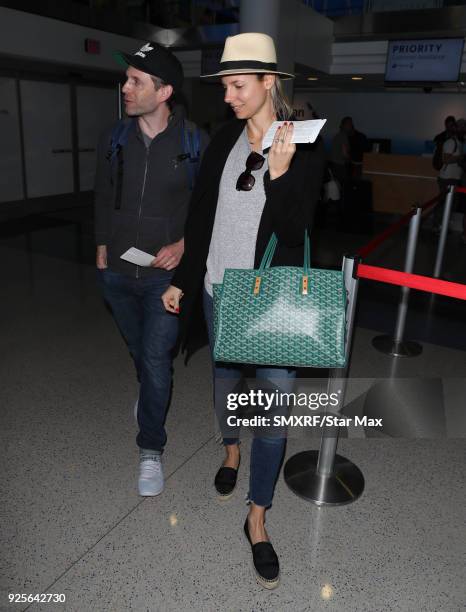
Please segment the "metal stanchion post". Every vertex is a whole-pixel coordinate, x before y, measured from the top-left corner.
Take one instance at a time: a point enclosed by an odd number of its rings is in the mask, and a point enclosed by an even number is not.
[[[364,488],[364,478],[358,467],[350,461],[336,453],[338,442],[339,426],[325,425],[322,432],[320,451],[304,451],[293,456],[287,462],[284,469],[284,478],[291,490],[299,496],[318,505],[339,505],[352,502],[360,496]],[[346,388],[346,376],[349,366],[358,285],[358,281],[354,274],[356,258],[345,257],[343,261],[343,270],[346,288],[348,292],[348,306],[346,316],[347,325],[346,346],[346,368],[332,370],[328,385],[328,393],[339,393],[340,397],[337,408],[333,414],[337,416],[343,408]]]
[[[435,279],[440,277],[444,254],[450,218],[454,199],[455,187],[454,185],[450,186],[445,200],[445,204],[442,221],[442,226],[438,246],[433,276]]]
[[[373,346],[379,351],[394,357],[412,357],[417,356],[422,353],[422,346],[416,342],[403,340],[404,335],[410,289],[407,287],[402,287],[394,337],[383,335],[375,337],[372,341]],[[416,213],[411,219],[410,223],[407,249],[405,261],[404,272],[412,273],[414,266],[418,236],[423,210],[421,207],[416,207]]]

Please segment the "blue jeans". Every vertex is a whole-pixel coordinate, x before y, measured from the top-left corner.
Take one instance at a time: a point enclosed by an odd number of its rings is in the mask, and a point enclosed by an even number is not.
[[[280,436],[267,436],[262,433],[258,434],[253,428],[254,437],[252,443],[250,461],[249,500],[257,505],[267,507],[271,505],[276,482],[279,474],[285,450],[286,440],[284,433]],[[226,395],[238,388],[244,376],[244,367],[239,364],[228,364],[213,361],[214,393],[214,402],[217,415],[222,414],[226,403]],[[264,387],[274,387],[279,384],[282,392],[292,392],[296,371],[277,367],[262,367],[256,366],[255,371],[256,378],[264,382]],[[204,290],[204,311],[207,327],[212,358],[214,341],[213,324],[213,298]],[[238,444],[238,438],[223,437],[224,445]]]
[[[167,438],[164,425],[170,396],[172,379],[172,352],[176,342],[178,333],[178,317],[166,311],[160,298],[170,283],[170,279],[154,276],[135,278],[106,269],[97,271],[104,298],[111,308],[115,320],[133,358],[140,386],[138,405],[138,416],[139,432],[136,439],[138,446],[142,448],[162,452]]]

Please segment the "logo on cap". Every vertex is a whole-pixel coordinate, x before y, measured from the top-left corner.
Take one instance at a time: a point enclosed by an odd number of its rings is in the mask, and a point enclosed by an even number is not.
[[[154,47],[151,47],[150,43],[146,43],[140,50],[135,53],[135,54],[144,58],[146,57],[147,52],[154,50]]]

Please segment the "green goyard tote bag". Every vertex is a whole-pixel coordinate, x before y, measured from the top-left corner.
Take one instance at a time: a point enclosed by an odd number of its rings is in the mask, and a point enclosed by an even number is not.
[[[258,269],[225,269],[223,283],[213,286],[214,310],[214,330],[215,334],[214,361],[292,367],[336,368],[345,366],[346,293],[342,271],[310,268],[310,239],[306,230],[303,267],[270,267],[277,244],[276,235],[272,235]]]

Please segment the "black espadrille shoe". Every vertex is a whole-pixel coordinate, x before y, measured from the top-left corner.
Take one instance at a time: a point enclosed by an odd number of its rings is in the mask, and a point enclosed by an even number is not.
[[[236,487],[239,464],[238,469],[222,466],[217,473],[214,480],[214,485],[218,495],[218,499],[222,501],[226,501],[231,498]]]
[[[267,589],[273,589],[277,587],[279,583],[279,577],[280,571],[278,558],[270,541],[259,542],[253,545],[249,533],[248,519],[246,519],[244,526],[244,531],[247,539],[251,547],[256,580],[263,587]]]

